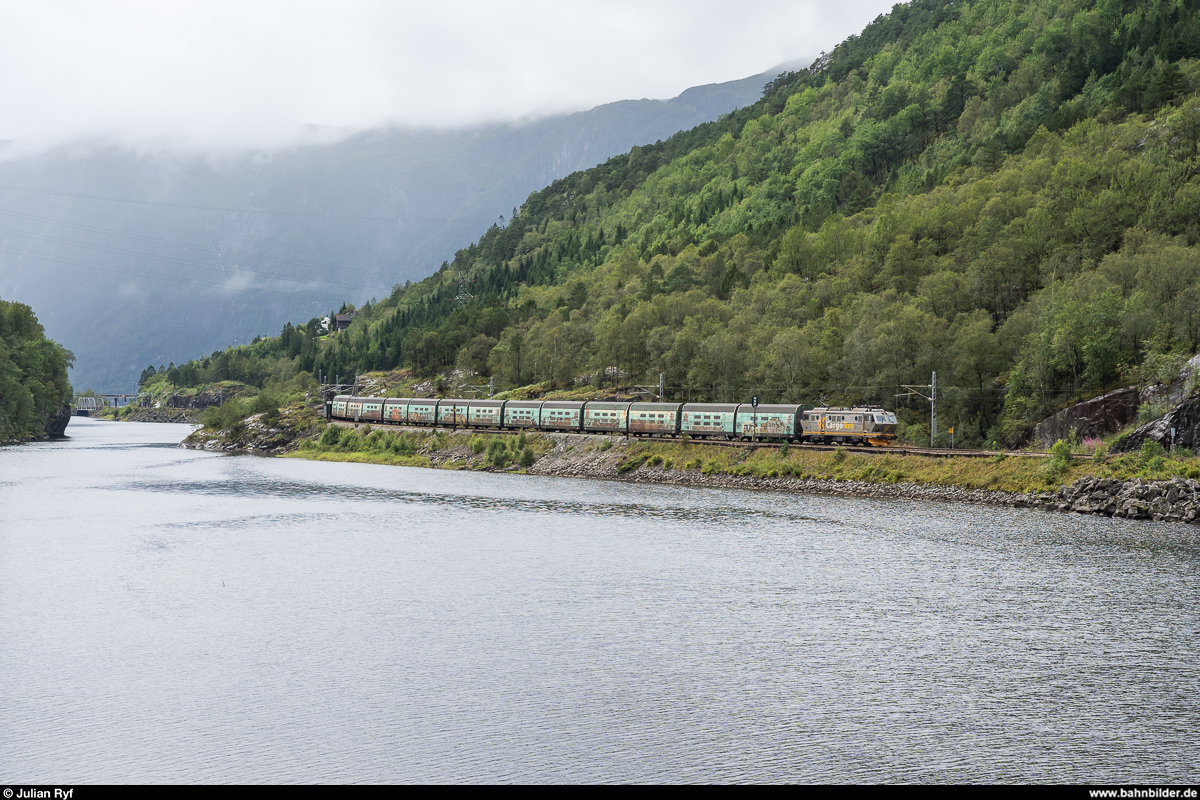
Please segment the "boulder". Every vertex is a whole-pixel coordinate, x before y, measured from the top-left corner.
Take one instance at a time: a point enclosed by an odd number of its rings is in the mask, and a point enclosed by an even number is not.
[[[1032,439],[1036,446],[1047,448],[1060,439],[1071,439],[1073,435],[1081,439],[1088,437],[1098,437],[1104,434],[1117,432],[1134,420],[1140,403],[1138,387],[1125,387],[1068,407],[1045,419],[1034,428]]]

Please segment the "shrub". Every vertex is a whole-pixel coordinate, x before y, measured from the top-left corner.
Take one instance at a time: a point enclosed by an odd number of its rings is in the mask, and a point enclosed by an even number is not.
[[[833,465],[839,465],[843,463],[846,457],[846,451],[839,445],[834,450],[831,457]]]
[[[526,446],[521,450],[520,463],[522,467],[527,468],[532,467],[536,459],[532,449]]]
[[[1108,452],[1107,445],[1102,441],[1098,441],[1096,444],[1092,453],[1092,457],[1093,463],[1099,464],[1104,462]]]
[[[1140,456],[1143,463],[1147,463],[1156,457],[1162,456],[1165,451],[1163,447],[1159,442],[1150,439],[1146,439],[1143,443],[1140,449]]]
[[[1139,407],[1137,415],[1137,420],[1140,425],[1158,418],[1170,411],[1173,407],[1168,401],[1157,400],[1146,403]]]
[[[643,465],[646,459],[645,454],[637,454],[629,457],[618,465],[617,469],[618,473],[624,473],[638,468]]]
[[[521,430],[518,435],[516,442],[516,449],[519,451],[523,451],[526,447],[527,442],[526,438],[526,434],[524,430]]]
[[[1040,468],[1041,475],[1047,482],[1052,484],[1060,481],[1069,467],[1071,456],[1072,445],[1070,441],[1060,439],[1053,444],[1050,450],[1050,455]]]
[[[780,447],[779,452],[781,458],[787,458],[789,454],[789,443],[785,441]]]
[[[337,426],[331,425],[327,425],[320,438],[319,442],[322,446],[329,447],[335,446],[339,441],[341,429]]]
[[[483,438],[479,436],[473,436],[470,440],[470,446],[473,453],[478,454],[482,453],[486,449],[487,444]]]

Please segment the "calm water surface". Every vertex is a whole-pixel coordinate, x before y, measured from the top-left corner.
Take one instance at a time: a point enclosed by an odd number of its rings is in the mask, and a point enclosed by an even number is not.
[[[67,441],[0,448],[0,772],[6,782],[305,781],[1188,781],[1200,780],[1199,537],[1192,527],[943,505],[675,488],[202,454],[175,449],[187,427],[74,420]]]

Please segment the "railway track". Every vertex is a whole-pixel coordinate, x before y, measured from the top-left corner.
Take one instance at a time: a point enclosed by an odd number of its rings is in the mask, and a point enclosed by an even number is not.
[[[870,455],[914,455],[932,457],[990,458],[995,456],[1045,458],[1049,457],[1049,453],[1028,451],[1005,451],[917,447],[904,445],[888,446],[875,446],[831,445],[804,443],[790,443],[788,448],[816,451],[833,451],[839,449],[852,453]],[[533,429],[537,433],[557,433],[607,438],[618,436],[628,439],[632,442],[641,441],[679,444],[689,440],[691,444],[720,447],[751,449],[780,449],[784,444],[780,442],[731,440],[715,438],[693,438],[689,439],[653,436],[629,436],[613,433],[582,433],[571,430],[548,431]],[[482,434],[516,436],[523,431],[509,429],[430,426],[396,425],[365,420],[358,423],[347,420],[333,419],[330,423],[348,427],[364,424],[392,429],[410,431],[459,431]]]

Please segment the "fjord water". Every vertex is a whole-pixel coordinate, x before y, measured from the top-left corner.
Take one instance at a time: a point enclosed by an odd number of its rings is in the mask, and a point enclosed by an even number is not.
[[[680,488],[206,454],[177,449],[187,427],[74,420],[64,441],[0,448],[0,702],[0,774],[13,783],[232,781],[904,781],[1195,782],[1200,776],[1198,622],[1200,539],[1193,528],[967,506]]]

